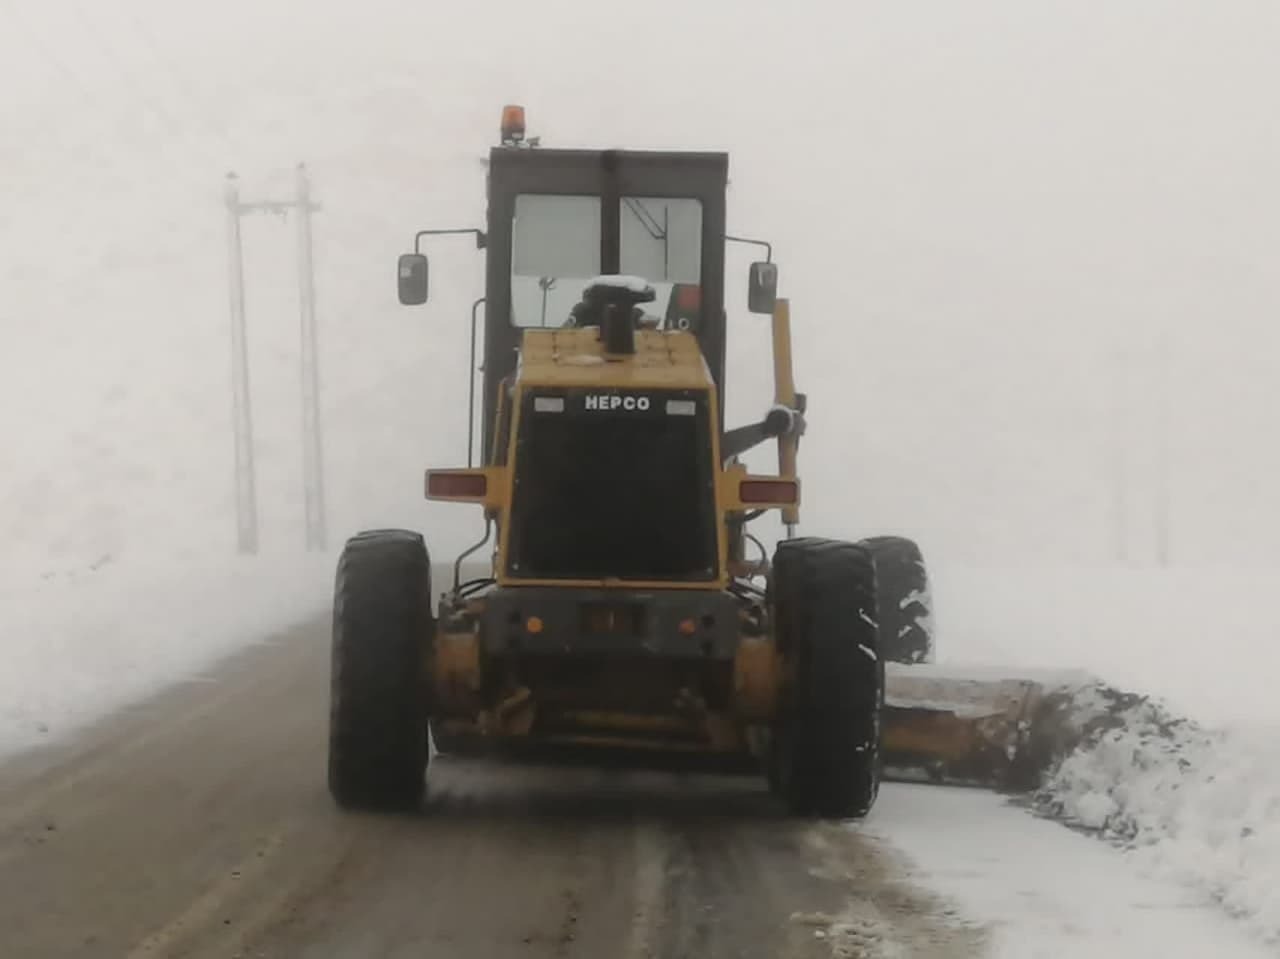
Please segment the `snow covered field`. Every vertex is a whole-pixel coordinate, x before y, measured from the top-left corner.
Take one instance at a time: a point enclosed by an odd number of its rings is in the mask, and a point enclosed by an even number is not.
[[[474,226],[483,215],[482,164],[502,102],[526,102],[532,130],[550,143],[730,149],[732,229],[773,239],[797,322],[797,374],[812,409],[805,446],[806,530],[844,536],[895,530],[920,537],[934,562],[942,662],[1090,670],[1121,689],[1155,696],[1199,725],[1152,737],[1144,714],[1065,765],[1042,798],[1043,807],[1132,848],[1123,858],[1104,844],[1057,846],[1080,837],[1023,816],[999,844],[1033,843],[1152,877],[1076,930],[1091,944],[1119,942],[1131,917],[1158,915],[1177,936],[1175,902],[1215,902],[1261,941],[1280,943],[1280,776],[1274,768],[1280,616],[1266,601],[1279,584],[1280,503],[1258,477],[1273,475],[1277,328],[1280,135],[1271,119],[1280,14],[1265,4],[1190,5],[1147,1],[1103,11],[1065,2],[850,6],[855,27],[834,29],[829,5],[681,4],[666,0],[582,20],[580,3],[510,4],[479,17],[396,0],[297,6],[282,0],[185,7],[145,0],[98,6],[78,0],[17,0],[0,6],[0,336],[0,753],[39,743],[300,617],[325,611],[336,544],[352,529],[392,523],[427,529],[438,559],[470,544],[476,517],[420,502],[420,468],[464,459],[466,312],[480,279],[474,250],[433,247],[433,302],[425,311],[402,311],[393,301],[391,264],[417,226]],[[285,189],[295,162],[309,163],[320,202],[316,244],[331,551],[301,551],[295,284],[291,229],[267,218],[244,226],[264,555],[235,557],[222,177],[237,169],[248,197]],[[938,847],[923,792],[906,788],[869,823],[948,892],[1037,936],[1035,903],[999,877],[1022,863],[998,857],[965,877],[977,849]],[[762,329],[743,322],[733,360],[757,367],[729,390],[735,420],[758,414],[768,391]],[[955,792],[957,823],[982,822],[995,799]],[[617,35],[650,37],[617,70]],[[1156,568],[1163,500],[1171,568]],[[1178,941],[1187,956],[1209,951],[1194,931]]]

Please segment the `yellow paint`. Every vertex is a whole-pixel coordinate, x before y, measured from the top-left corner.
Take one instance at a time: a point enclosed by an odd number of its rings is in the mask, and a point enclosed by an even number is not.
[[[439,633],[434,644],[435,659],[434,670],[436,707],[443,714],[470,715],[478,705],[478,694],[481,682],[479,638],[473,633]]]
[[[505,462],[514,463],[526,390],[550,387],[587,387],[641,389],[702,389],[707,391],[709,423],[719,422],[719,407],[713,380],[695,336],[687,332],[637,331],[636,354],[617,359],[606,359],[597,329],[525,330],[512,412],[512,422]],[[508,537],[500,534],[497,561],[498,585],[646,589],[723,590],[729,583],[727,530],[724,521],[717,524],[718,575],[712,579],[696,582],[641,581],[610,578],[577,580],[521,578],[506,574]],[[502,512],[508,514],[513,490],[512,470],[504,470]],[[719,432],[712,428],[710,440],[713,468],[721,463]],[[723,488],[718,471],[714,494],[716,516],[724,516]]]
[[[795,408],[796,394],[793,371],[789,301],[785,298],[777,298],[772,319],[772,336],[775,388],[775,403],[791,408]],[[779,476],[790,479],[796,478],[798,440],[794,435],[778,437]],[[795,524],[799,522],[798,501],[797,505],[784,508],[782,518],[784,523]]]
[[[736,652],[734,666],[734,689],[733,708],[736,715],[747,720],[766,721],[774,717],[777,707],[781,669],[776,645],[771,637],[742,637]]]
[[[525,332],[520,363],[519,383],[524,386],[555,387],[590,387],[634,389],[711,389],[713,381],[696,339],[690,332],[637,331],[636,354],[613,358],[605,356],[597,328],[579,329],[529,330]]]
[[[927,757],[938,761],[951,762],[977,758],[986,743],[977,721],[956,716],[948,711],[917,710],[892,710],[886,718],[883,736],[882,750],[890,761],[899,756],[914,758]]]
[[[514,464],[525,392],[533,389],[564,388],[699,390],[706,392],[711,423],[719,423],[719,400],[711,373],[695,336],[687,331],[636,331],[636,354],[618,357],[607,356],[597,328],[526,329],[511,397],[504,383],[499,396],[499,420],[510,417],[504,457],[496,445],[493,459]],[[800,486],[795,474],[795,438],[779,441],[780,476],[797,481],[797,497],[792,504],[744,502],[740,490],[742,480],[779,478],[749,475],[741,465],[721,471],[720,434],[713,428],[709,441],[715,474],[714,509],[720,520],[717,524],[718,575],[709,580],[694,582],[622,580],[614,578],[572,579],[525,578],[506,575],[509,538],[502,526],[513,496],[513,470],[505,466],[486,467],[487,496],[457,501],[478,503],[499,524],[495,574],[498,584],[574,588],[724,590],[731,577],[726,513],[754,509],[783,509],[784,518],[793,517],[800,500]],[[788,301],[780,300],[774,315],[775,374],[777,398],[794,406],[795,394],[791,371]],[[500,428],[495,434],[497,445],[503,432]]]

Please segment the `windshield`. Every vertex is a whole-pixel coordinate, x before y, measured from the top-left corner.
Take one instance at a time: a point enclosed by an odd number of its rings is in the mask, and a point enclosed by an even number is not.
[[[562,327],[591,279],[601,274],[602,203],[598,196],[523,194],[516,197],[512,239],[512,323],[522,327]],[[656,289],[656,299],[643,307],[647,313],[662,317],[675,284],[701,284],[702,207],[699,200],[687,198],[621,197],[619,212],[620,273],[643,277]]]

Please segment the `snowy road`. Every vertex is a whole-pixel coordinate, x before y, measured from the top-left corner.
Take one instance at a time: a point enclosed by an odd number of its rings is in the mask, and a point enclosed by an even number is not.
[[[1194,907],[1163,886],[1145,885],[1108,848],[971,791],[889,785],[871,819],[855,827],[792,822],[780,816],[756,780],[672,773],[437,761],[428,814],[414,817],[367,817],[338,814],[323,788],[328,636],[320,626],[286,634],[122,714],[55,752],[19,760],[0,771],[0,954],[27,957],[256,957],[419,956],[843,957],[1110,956],[1260,956],[1226,920]]]

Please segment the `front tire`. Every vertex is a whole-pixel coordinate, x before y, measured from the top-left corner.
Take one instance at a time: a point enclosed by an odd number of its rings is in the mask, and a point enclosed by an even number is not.
[[[862,818],[872,809],[880,786],[884,667],[877,644],[875,571],[870,553],[856,544],[812,538],[781,541],[775,555],[770,589],[779,646],[785,661],[786,683],[769,762],[771,785],[795,814],[840,818]]]
[[[430,607],[430,569],[428,553],[420,534],[399,530],[374,530],[360,533],[347,541],[337,567],[333,615],[328,780],[331,796],[344,808],[407,809],[422,802],[427,761],[427,691],[424,670],[434,627]]]

